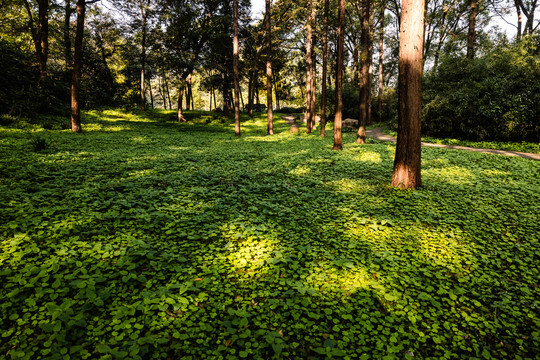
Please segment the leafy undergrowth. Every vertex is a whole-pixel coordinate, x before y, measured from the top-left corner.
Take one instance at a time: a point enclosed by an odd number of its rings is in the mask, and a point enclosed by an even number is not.
[[[475,141],[463,140],[448,138],[444,138],[422,137],[422,142],[446,145],[460,146],[484,149],[490,149],[512,151],[528,153],[540,154],[540,143],[524,142],[509,142],[487,141]],[[394,136],[397,136],[397,132],[392,130],[385,129],[383,133]]]
[[[346,134],[344,152],[331,151],[332,136],[292,134],[283,120],[276,121],[276,135],[268,138],[263,117],[242,122],[243,137],[236,138],[229,120],[199,113],[192,123],[175,124],[172,113],[137,114],[111,110],[85,113],[83,135],[66,131],[26,130],[0,127],[0,357],[11,359],[220,359],[327,359],[378,359],[537,358],[540,345],[539,233],[540,162],[511,157],[429,148],[423,148],[423,190],[399,192],[388,185],[393,165],[393,143],[354,144],[354,133]],[[35,137],[44,138],[49,146],[34,152]]]

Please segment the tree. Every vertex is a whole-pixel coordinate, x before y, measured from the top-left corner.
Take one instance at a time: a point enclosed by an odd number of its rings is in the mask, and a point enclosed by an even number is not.
[[[328,22],[329,4],[329,0],[324,0],[324,7],[323,30],[323,47],[322,82],[321,105],[321,127],[320,134],[323,138],[325,136],[326,116],[326,103],[327,97],[326,93],[327,81],[327,64],[328,42]]]
[[[467,53],[466,55],[467,59],[474,59],[474,48],[476,37],[476,19],[478,11],[478,0],[469,0],[469,17],[467,43]]]
[[[83,50],[84,25],[86,9],[86,0],[78,0],[76,9],[77,15],[77,24],[75,41],[74,46],[74,54],[72,75],[71,98],[71,117],[72,131],[78,133],[82,132],[80,116],[80,81],[82,72]]]
[[[380,5],[379,22],[379,53],[378,76],[378,120],[382,122],[382,107],[383,103],[382,99],[383,93],[383,68],[384,52],[383,54],[384,46],[384,25],[385,19],[384,17],[386,4],[386,0],[382,0]]]
[[[313,46],[312,36],[313,32],[313,21],[315,13],[315,7],[313,3],[316,0],[308,0],[307,18],[306,25],[306,116],[305,114],[306,122],[306,132],[310,133],[312,129],[315,114],[313,113],[315,98],[315,92],[313,88],[313,79],[312,79],[314,72],[312,69],[314,65],[312,56]]]
[[[145,111],[146,103],[145,76],[146,55],[146,51],[147,29],[147,21],[150,4],[151,0],[138,0],[139,9],[141,13],[141,18],[142,22],[141,29],[142,34],[140,62],[141,62],[141,82],[140,86],[141,98],[141,110]]]
[[[371,0],[362,0],[361,19],[362,23],[361,34],[361,48],[362,48],[360,60],[360,74],[359,79],[360,85],[359,112],[359,128],[357,134],[357,138],[356,143],[365,144],[366,136],[366,126],[368,118],[369,94],[371,89],[369,75],[369,71],[370,61],[369,61],[371,37],[370,32],[370,18]]]
[[[234,83],[235,92],[234,97],[235,126],[235,136],[241,136],[240,121],[239,96],[240,91],[239,82],[239,42],[238,38],[239,34],[238,21],[238,0],[233,0],[233,29],[234,33],[233,38],[233,61]]]
[[[344,71],[343,67],[344,57],[344,48],[345,4],[345,0],[339,0],[339,4],[338,8],[339,16],[338,20],[339,24],[337,32],[337,61],[336,72],[337,70],[336,79],[336,110],[334,122],[334,144],[332,150],[342,150],[342,123],[343,101],[343,75]]]
[[[34,23],[34,16],[30,4],[28,0],[24,0],[24,5],[28,15],[28,27],[34,44],[35,52],[39,70],[39,82],[41,87],[44,88],[46,79],[47,69],[47,64],[49,52],[49,0],[37,0],[38,10],[38,17],[37,28]]]
[[[424,0],[403,0],[401,13],[400,30],[398,88],[399,95],[398,114],[398,128],[396,152],[392,180],[392,186],[405,189],[415,189],[422,186],[421,177],[421,96],[422,60],[424,37]]]
[[[266,0],[266,11],[265,18],[266,38],[267,54],[266,65],[267,87],[267,120],[268,124],[267,128],[267,132],[270,136],[274,134],[273,129],[273,124],[272,83],[272,62],[271,33],[271,5],[270,0]]]

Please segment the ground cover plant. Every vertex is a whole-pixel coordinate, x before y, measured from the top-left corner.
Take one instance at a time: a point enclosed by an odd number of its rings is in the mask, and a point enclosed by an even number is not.
[[[114,109],[84,113],[82,135],[63,130],[0,128],[0,358],[15,359],[273,359],[403,359],[537,358],[540,345],[539,233],[540,161],[444,149],[423,148],[423,189],[403,192],[389,187],[395,145],[373,141],[364,146],[354,145],[355,133],[346,133],[343,152],[331,152],[332,138],[290,133],[286,123],[276,119],[275,136],[267,136],[264,116],[242,122],[242,138],[236,138],[230,120],[199,112],[184,124],[174,123],[173,112],[131,113]]]

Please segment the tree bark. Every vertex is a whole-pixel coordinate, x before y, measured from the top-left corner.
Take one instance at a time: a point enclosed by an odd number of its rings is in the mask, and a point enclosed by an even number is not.
[[[368,87],[369,79],[369,41],[370,35],[369,20],[369,16],[371,5],[371,0],[362,0],[362,10],[361,19],[362,23],[361,32],[361,55],[359,56],[360,66],[359,83],[360,87],[359,96],[359,125],[356,142],[360,144],[365,144],[366,140],[366,128],[368,116],[369,86]]]
[[[384,17],[386,2],[382,0],[381,5],[379,17],[380,18],[379,39],[379,53],[378,76],[378,122],[382,121],[383,95],[383,71],[384,49]]]
[[[48,39],[48,30],[49,26],[48,22],[49,0],[38,0],[38,19],[37,30],[34,24],[33,15],[28,0],[24,0],[24,5],[28,14],[28,27],[30,31],[35,49],[36,58],[38,63],[39,75],[39,83],[42,90],[45,86],[49,48]]]
[[[72,131],[78,133],[82,132],[80,113],[80,82],[82,73],[83,49],[84,25],[85,20],[86,4],[85,0],[78,0],[77,5],[77,24],[74,48],[74,59],[72,76],[71,99],[71,117]]]
[[[254,72],[255,71],[251,70],[249,75],[248,88],[248,113],[250,117],[253,117],[253,111],[254,91]]]
[[[184,89],[184,85],[181,85],[178,92],[178,105],[177,114],[178,122],[186,122],[186,121],[183,115],[182,109],[183,105]]]
[[[474,55],[476,35],[476,20],[478,8],[478,0],[469,0],[469,13],[468,36],[467,53],[466,55],[467,59],[473,59]]]
[[[151,83],[151,79],[148,79],[148,85],[150,96],[151,104],[151,108],[154,109],[154,101],[152,88]]]
[[[398,92],[399,96],[398,117],[398,131],[396,151],[392,179],[392,186],[404,189],[415,189],[422,186],[421,177],[421,89],[424,22],[424,0],[403,0],[401,15],[399,54]]]
[[[325,136],[326,119],[326,101],[327,93],[326,95],[327,79],[327,64],[328,42],[328,22],[329,4],[329,0],[324,0],[324,7],[323,30],[323,47],[322,72],[321,107],[321,113],[320,118],[321,124],[320,136],[323,137]]]
[[[141,13],[142,24],[141,28],[142,32],[141,49],[141,102],[141,110],[144,111],[146,107],[145,75],[146,53],[147,22],[148,8],[150,4],[150,0],[142,1],[144,0],[139,0],[139,6]]]
[[[192,98],[192,76],[193,75],[189,74],[186,79],[187,91],[185,91],[186,97],[186,107],[185,105],[186,110],[189,110],[193,108],[193,104],[191,100]]]
[[[313,91],[312,86],[312,59],[312,31],[313,19],[314,7],[313,0],[308,0],[307,18],[306,25],[306,112],[305,116],[306,122],[306,132],[309,133],[311,132],[311,126],[314,114],[312,112],[313,107],[312,106],[313,97],[312,94]]]
[[[521,10],[519,4],[517,0],[515,0],[514,3],[515,5],[518,18],[517,29],[517,33],[516,37],[517,41],[520,41],[521,40],[522,32],[522,15]]]
[[[64,53],[66,64],[66,68],[71,68],[72,62],[71,40],[70,31],[70,22],[72,10],[71,7],[71,0],[65,0],[65,10],[64,27],[63,31],[64,43]]]
[[[239,37],[238,18],[238,0],[233,0],[233,33],[234,31],[233,40],[233,62],[234,84],[235,91],[234,96],[234,102],[235,124],[235,136],[241,136],[240,122],[239,95],[240,90],[239,85],[239,42],[238,35]]]
[[[339,5],[338,9],[339,13],[339,19],[338,17],[339,24],[337,32],[338,43],[337,45],[336,88],[336,109],[334,123],[334,144],[332,150],[342,150],[342,119],[343,99],[342,95],[343,87],[343,73],[344,51],[344,38],[345,0],[339,0]]]
[[[268,135],[274,135],[273,126],[273,112],[272,89],[272,65],[271,30],[271,0],[266,0],[266,15],[265,19],[266,35],[267,56],[266,65],[267,87],[267,131]]]

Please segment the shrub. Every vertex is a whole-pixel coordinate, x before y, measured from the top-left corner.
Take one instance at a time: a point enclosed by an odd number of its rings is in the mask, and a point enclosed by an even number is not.
[[[426,75],[423,87],[423,133],[437,137],[453,137],[476,141],[491,140],[536,141],[540,140],[539,106],[540,102],[540,58],[539,54],[540,36],[526,38],[522,43],[512,46],[502,46],[482,57],[470,61],[463,58],[449,57],[443,58],[439,67]]]

